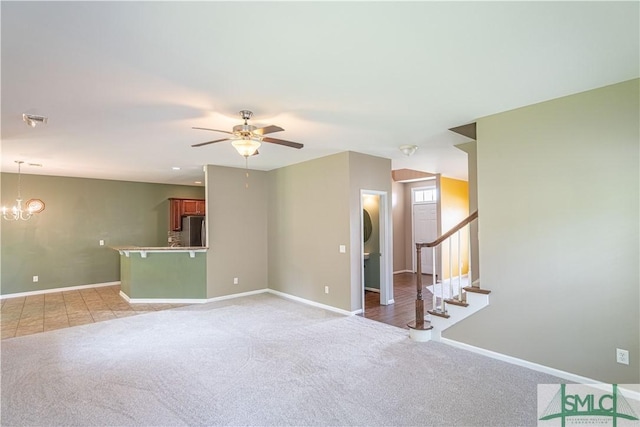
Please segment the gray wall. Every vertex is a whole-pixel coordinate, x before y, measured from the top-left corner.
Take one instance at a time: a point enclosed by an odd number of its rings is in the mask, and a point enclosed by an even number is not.
[[[46,204],[45,210],[28,221],[11,222],[0,219],[1,240],[1,294],[6,294],[117,281],[120,277],[118,253],[108,247],[120,245],[167,246],[169,197],[204,198],[204,188],[199,187],[117,181],[22,174],[22,194],[24,199],[41,198]],[[3,173],[1,181],[2,204],[8,207],[14,205],[17,192],[17,174]],[[37,284],[32,281],[34,274],[40,276]],[[105,240],[105,246],[98,246],[101,239]]]
[[[207,189],[207,224],[209,249],[207,253],[207,297],[209,298],[267,288],[267,211],[268,177],[266,172],[250,170],[248,179],[244,169],[208,165],[206,169]],[[233,278],[238,278],[238,285],[233,283]]]
[[[639,210],[639,83],[638,79],[484,118],[478,121],[478,200],[480,216],[480,262],[482,286],[492,290],[490,306],[473,316],[473,321],[462,322],[450,329],[444,336],[480,347],[610,383],[639,383],[640,379]],[[627,366],[615,363],[615,348],[629,349],[631,364]]]
[[[269,246],[269,288],[346,310],[351,310],[350,273],[350,253],[339,253],[339,245],[349,246],[350,227],[349,196],[349,153],[345,152],[301,163],[269,172]],[[324,293],[324,286],[329,286],[329,294]]]
[[[393,264],[393,272],[400,272],[411,269],[407,267],[405,259],[406,257],[405,232],[405,212],[406,206],[405,197],[404,184],[393,181],[392,184],[392,201],[393,241],[393,249],[394,253]]]
[[[361,207],[360,190],[387,191],[388,210],[391,212],[391,160],[351,152],[337,154],[301,163],[269,172],[269,288],[349,311],[361,309],[362,282]],[[346,253],[339,253],[339,245],[346,245]],[[325,286],[329,286],[329,295],[324,292]]]
[[[468,161],[469,210],[469,213],[472,213],[478,209],[478,204],[477,197],[478,192],[477,183],[477,141],[472,141],[467,143],[462,144],[455,146],[467,153]],[[471,254],[472,280],[474,281],[480,277],[479,266],[479,253],[478,230],[478,221],[474,221],[470,224]]]

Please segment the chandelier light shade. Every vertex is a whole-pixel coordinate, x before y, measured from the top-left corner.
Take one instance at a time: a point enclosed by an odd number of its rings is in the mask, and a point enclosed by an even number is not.
[[[14,221],[21,220],[25,221],[30,219],[35,212],[39,212],[44,209],[44,205],[41,201],[33,199],[29,202],[37,202],[35,203],[28,203],[28,208],[23,210],[21,194],[21,165],[25,162],[21,161],[15,161],[18,165],[18,192],[15,205],[9,209],[3,206],[2,209],[2,215],[5,220]]]
[[[413,155],[416,151],[418,148],[418,146],[416,145],[401,145],[399,148],[401,152],[405,155],[409,157]]]
[[[232,141],[233,147],[237,150],[239,154],[247,158],[248,157],[254,155],[258,149],[261,145],[261,142],[259,140],[251,138],[244,138],[238,139]]]

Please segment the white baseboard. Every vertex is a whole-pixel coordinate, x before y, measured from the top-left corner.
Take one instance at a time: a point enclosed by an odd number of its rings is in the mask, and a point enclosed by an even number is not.
[[[188,298],[180,299],[176,298],[172,299],[168,298],[131,298],[128,296],[121,290],[119,295],[129,303],[134,304],[200,304],[205,303],[210,301],[206,299],[186,299]]]
[[[71,291],[93,288],[109,286],[119,285],[121,281],[116,281],[114,282],[109,282],[94,284],[82,285],[60,288],[56,288],[41,290],[9,294],[0,295],[0,299],[23,297],[52,293]]]
[[[380,293],[380,289],[379,288],[375,288],[365,287],[364,289],[367,291],[375,292],[376,293]]]
[[[266,288],[257,290],[228,295],[205,299],[194,299],[140,298],[131,298],[121,291],[119,295],[129,303],[155,303],[184,304],[199,304],[236,298],[263,293],[269,293],[293,300],[330,311],[346,315],[353,315],[360,314],[363,310],[348,311],[292,295]],[[83,285],[26,292],[12,294],[0,295],[0,299],[22,297],[42,294],[68,291],[109,286],[119,285],[120,281],[108,282],[96,284]]]
[[[267,289],[260,289],[258,290],[250,291],[234,294],[226,295],[218,297],[197,299],[181,298],[130,298],[120,290],[120,296],[130,303],[157,303],[180,304],[202,304],[206,303],[238,298],[267,292]]]
[[[147,298],[141,299],[130,298],[121,291],[120,294],[128,303],[173,303],[177,304],[184,303],[192,303],[197,304],[221,301],[238,298],[265,293],[269,293],[283,298],[293,300],[308,305],[334,312],[345,315],[355,315],[361,313],[361,309],[352,312],[306,299],[278,291],[264,288],[262,289],[217,297],[205,299],[151,299]]]
[[[448,345],[486,356],[495,359],[543,373],[555,376],[575,383],[582,384],[605,385],[605,383],[593,379],[539,364],[522,359],[474,346],[464,343],[446,338],[441,337],[439,341]],[[630,397],[640,401],[640,392],[628,389],[621,386],[624,391],[626,397]]]
[[[268,292],[269,290],[265,288],[257,290],[244,292],[240,293],[221,296],[207,299],[205,302],[211,302],[220,301],[237,298],[253,295],[264,293]]]
[[[354,311],[349,311],[341,309],[299,297],[278,291],[271,289],[266,289],[267,292],[284,298],[289,299],[306,304],[312,306],[324,309],[330,311],[345,315],[355,315],[361,313],[362,311],[361,309]]]

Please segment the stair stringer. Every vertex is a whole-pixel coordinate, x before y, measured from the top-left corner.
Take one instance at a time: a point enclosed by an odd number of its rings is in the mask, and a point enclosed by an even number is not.
[[[440,341],[442,331],[443,331],[468,317],[489,305],[489,295],[471,292],[466,292],[466,301],[469,305],[466,307],[450,304],[446,304],[446,308],[449,318],[447,318],[431,315],[426,316],[426,320],[428,320],[433,328],[431,331],[431,340],[436,341]]]

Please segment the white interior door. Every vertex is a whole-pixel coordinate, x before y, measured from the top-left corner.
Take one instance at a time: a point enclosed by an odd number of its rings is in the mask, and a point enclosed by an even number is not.
[[[413,218],[414,224],[413,228],[414,234],[414,243],[425,243],[434,241],[437,237],[437,203],[413,204]],[[422,263],[421,268],[423,273],[429,274],[433,274],[433,249],[429,248],[422,248]]]

